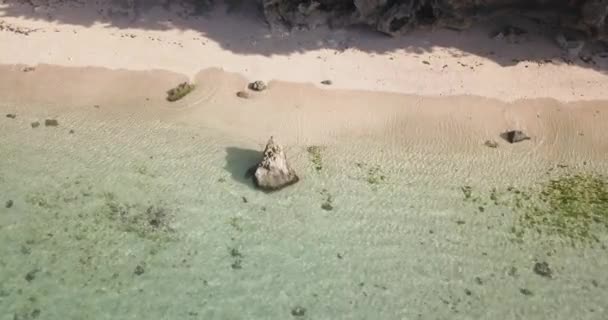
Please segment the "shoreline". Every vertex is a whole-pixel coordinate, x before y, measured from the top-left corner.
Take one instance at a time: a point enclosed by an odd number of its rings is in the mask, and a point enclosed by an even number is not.
[[[312,84],[321,89],[360,90],[431,96],[448,96],[471,95],[498,99],[507,102],[535,98],[550,98],[565,102],[608,99],[608,59],[597,58],[594,66],[579,61],[572,64],[565,63],[562,52],[547,36],[526,21],[519,22],[531,31],[520,43],[492,39],[487,34],[490,22],[466,31],[458,32],[447,30],[421,30],[401,38],[389,38],[378,34],[355,29],[295,31],[288,33],[270,30],[254,16],[243,13],[225,14],[220,7],[207,17],[181,17],[169,9],[153,8],[140,14],[135,20],[98,14],[96,6],[76,7],[59,4],[37,10],[9,2],[0,6],[0,21],[15,30],[26,30],[27,35],[7,30],[0,31],[0,42],[4,44],[0,56],[0,65],[22,64],[33,66],[44,64],[72,67],[102,67],[111,69],[136,71],[163,70],[183,74],[192,79],[202,70],[218,68],[231,73],[238,73],[249,80],[280,81]],[[331,80],[332,86],[323,86],[320,81]]]
[[[196,89],[181,100],[173,102],[166,101],[166,91],[188,77],[168,71],[118,71],[95,67],[80,68],[43,65],[24,73],[21,66],[0,66],[0,113],[15,113],[24,130],[31,130],[28,121],[42,121],[46,118],[57,118],[61,124],[80,126],[85,122],[103,124],[127,119],[131,125],[174,126],[193,129],[195,133],[204,128],[253,144],[264,143],[271,134],[280,137],[281,142],[288,145],[324,145],[366,139],[382,141],[389,147],[396,147],[423,153],[471,153],[491,151],[483,143],[487,140],[496,140],[500,145],[497,151],[509,156],[533,155],[554,162],[586,159],[602,161],[608,153],[608,139],[602,127],[608,120],[608,100],[584,101],[565,103],[552,99],[526,99],[510,102],[485,97],[467,96],[436,97],[350,90],[324,90],[311,85],[275,81],[268,83],[268,89],[262,92],[249,91],[251,96],[247,99],[237,97],[236,92],[246,90],[248,81],[240,75],[213,69],[202,71],[195,78]],[[499,137],[502,132],[515,129],[522,130],[533,137],[530,143],[509,144]]]

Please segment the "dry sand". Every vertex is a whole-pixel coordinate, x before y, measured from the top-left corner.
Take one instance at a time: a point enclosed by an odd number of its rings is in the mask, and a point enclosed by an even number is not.
[[[552,31],[543,29],[529,19],[507,20],[525,28],[530,32],[513,43],[504,39],[492,39],[487,35],[506,19],[492,19],[469,31],[459,32],[446,30],[420,31],[403,38],[395,39],[360,30],[336,30],[295,31],[291,34],[276,30],[271,32],[257,16],[240,12],[227,15],[221,6],[207,17],[195,17],[184,14],[184,9],[174,4],[169,11],[149,4],[141,4],[134,10],[113,11],[107,1],[89,1],[84,5],[76,2],[31,1],[35,6],[19,1],[4,1],[0,6],[0,44],[0,64],[25,64],[34,66],[41,63],[61,66],[84,67],[92,66],[128,70],[166,70],[193,77],[202,69],[217,68],[242,75],[248,79],[275,80],[317,84],[326,79],[334,81],[331,88],[354,89],[422,95],[475,95],[509,101],[530,98],[551,98],[561,101],[593,100],[604,99],[608,96],[608,79],[605,72],[608,60],[600,55],[592,55],[593,62],[587,64],[575,58],[573,64],[568,64],[552,39]]]

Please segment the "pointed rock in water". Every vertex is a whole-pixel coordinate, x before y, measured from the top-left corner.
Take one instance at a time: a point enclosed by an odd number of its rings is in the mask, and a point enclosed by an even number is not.
[[[516,130],[511,130],[503,133],[501,136],[510,143],[515,143],[520,142],[525,140],[529,140],[532,139],[523,132],[524,131]]]
[[[277,190],[295,183],[299,181],[299,178],[293,169],[288,165],[287,158],[281,146],[275,143],[273,137],[271,137],[266,145],[262,161],[256,166],[253,175],[253,180],[257,188],[265,190]]]

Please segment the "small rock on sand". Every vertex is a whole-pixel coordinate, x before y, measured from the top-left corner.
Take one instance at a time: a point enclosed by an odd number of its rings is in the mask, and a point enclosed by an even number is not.
[[[265,147],[263,158],[261,162],[248,171],[253,171],[253,179],[257,188],[269,191],[277,190],[298,182],[299,178],[287,162],[287,158],[281,146],[275,143],[272,136]]]
[[[33,122],[31,124],[32,129],[33,128],[38,128],[40,125],[41,124],[37,121]]]
[[[58,121],[55,119],[46,119],[45,122],[45,126],[50,127],[55,127],[59,125]]]
[[[529,140],[532,139],[523,132],[524,131],[518,130],[509,130],[500,135],[507,141],[510,143],[515,143],[520,142],[525,140]]]
[[[248,92],[242,91],[238,91],[236,94],[237,97],[241,98],[246,99],[250,98],[250,96]]]
[[[320,82],[322,83],[320,84],[327,85],[331,85],[334,83],[330,80],[325,80]]]
[[[9,209],[13,206],[14,203],[13,200],[8,200],[5,205],[6,208]]]
[[[249,89],[253,90],[254,91],[263,91],[267,89],[267,85],[262,81],[258,81],[260,80],[256,81],[255,81],[249,84]]]
[[[10,113],[11,114],[6,114],[6,117],[11,119],[15,119],[16,118],[16,114]]]

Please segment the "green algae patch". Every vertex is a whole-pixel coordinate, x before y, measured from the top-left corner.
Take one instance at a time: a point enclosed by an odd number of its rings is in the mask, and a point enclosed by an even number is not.
[[[173,88],[167,91],[167,100],[171,102],[173,102],[181,99],[191,92],[195,89],[195,85],[191,84],[187,82],[184,82]]]
[[[608,231],[608,179],[600,175],[586,174],[562,175],[543,184],[537,193],[530,197],[525,193],[518,197],[516,204],[523,209],[518,218],[518,224],[526,229],[531,229],[541,233],[548,233],[557,235],[565,239],[575,242],[599,242],[598,233]],[[529,206],[524,204],[533,197],[535,201]]]
[[[310,146],[306,149],[309,155],[311,163],[313,164],[314,169],[318,172],[322,170],[323,169],[322,154],[322,153],[325,149],[324,147],[318,146]]]
[[[561,173],[527,189],[510,186],[503,190],[491,189],[489,195],[489,205],[506,208],[513,212],[515,221],[510,230],[516,242],[523,242],[526,235],[536,235],[542,237],[555,237],[574,246],[581,244],[591,244],[600,242],[600,236],[608,231],[608,178],[602,175],[591,173]],[[463,188],[465,201],[476,202],[471,188]]]

